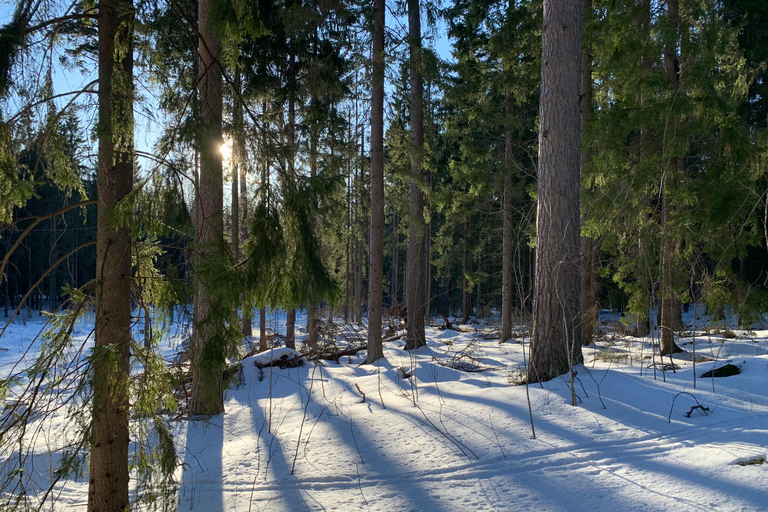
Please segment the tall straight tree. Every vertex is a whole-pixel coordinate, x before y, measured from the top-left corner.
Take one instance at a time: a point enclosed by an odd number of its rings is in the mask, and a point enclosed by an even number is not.
[[[407,336],[405,350],[415,349],[426,345],[424,319],[424,239],[425,233],[424,210],[424,197],[420,186],[423,179],[422,163],[424,139],[424,115],[423,102],[421,25],[420,20],[420,0],[408,0],[411,104],[410,114],[412,147],[411,154],[409,241],[407,257],[406,300],[408,312]]]
[[[133,187],[134,146],[133,123],[133,46],[134,9],[132,0],[103,0],[99,5],[98,21],[99,105],[98,189],[95,347],[92,361],[94,373],[93,381],[92,438],[88,499],[88,510],[107,512],[129,510],[129,396],[131,320],[131,240],[128,228],[115,226],[114,211],[119,202],[129,194]]]
[[[579,190],[580,186],[580,113],[579,104],[581,55],[580,51],[582,30],[580,0],[545,0],[542,39],[537,223],[535,287],[529,380],[546,381],[568,371],[571,366],[582,361],[580,338],[580,307],[581,295]]]
[[[581,319],[581,344],[586,345],[591,343],[595,329],[598,327],[599,320],[597,268],[599,256],[597,242],[591,238],[584,236],[582,240],[582,285],[581,300],[582,304]],[[585,133],[589,124],[593,106],[592,75],[592,55],[586,36],[582,42],[581,57],[582,61],[581,76],[581,132]],[[582,148],[580,161],[581,165],[581,175],[584,176],[586,168],[592,160],[592,149],[588,144]],[[582,0],[583,20],[585,28],[591,17],[593,7],[592,0]],[[582,218],[582,223],[587,220],[588,213],[585,212]],[[583,193],[590,193],[589,189],[584,189]]]
[[[383,141],[384,127],[384,88],[385,66],[384,41],[385,29],[385,0],[374,0],[374,17],[372,59],[371,133],[371,174],[370,178],[371,190],[370,256],[368,315],[367,363],[373,363],[383,356],[382,335],[383,272],[384,224],[384,183],[383,179],[384,161]]]
[[[196,242],[199,248],[199,263],[222,258],[220,245],[223,232],[223,191],[221,146],[222,142],[222,90],[221,49],[211,14],[211,3],[207,0],[199,0],[198,6],[199,38],[199,103],[201,123],[199,144],[200,164],[195,215]],[[220,311],[216,311],[209,284],[200,279],[200,275],[195,275],[194,326],[191,357],[193,374],[190,415],[214,415],[223,412],[223,383],[224,345],[223,320]]]

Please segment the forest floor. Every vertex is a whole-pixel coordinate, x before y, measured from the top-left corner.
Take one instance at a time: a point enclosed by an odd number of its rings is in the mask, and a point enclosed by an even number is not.
[[[603,312],[600,341],[584,348],[585,366],[578,366],[573,393],[566,376],[540,385],[516,385],[527,357],[528,339],[521,337],[502,343],[492,337],[498,319],[456,326],[454,330],[427,328],[428,346],[415,353],[403,352],[404,339],[387,342],[380,365],[361,366],[366,352],[293,368],[257,368],[255,362],[264,362],[265,354],[244,358],[242,385],[226,392],[225,413],[207,420],[182,420],[171,423],[181,464],[177,472],[179,511],[446,511],[680,511],[697,510],[756,511],[768,507],[768,457],[768,330],[696,330],[695,344],[690,330],[676,340],[686,352],[661,361],[653,352],[653,338],[634,338],[611,332],[613,313]],[[34,317],[25,325],[13,324],[0,339],[0,375],[6,376],[41,328]],[[83,479],[62,481],[57,485],[55,510],[85,510],[87,484]],[[740,368],[740,375],[704,379],[701,374],[729,363]],[[42,448],[36,468],[43,480],[52,469]],[[79,323],[74,334],[85,339],[93,324]],[[163,348],[170,359],[178,348],[172,337]],[[272,328],[282,328],[283,317],[271,317]],[[54,440],[60,433],[56,422],[48,433]],[[345,338],[355,338],[350,327]]]

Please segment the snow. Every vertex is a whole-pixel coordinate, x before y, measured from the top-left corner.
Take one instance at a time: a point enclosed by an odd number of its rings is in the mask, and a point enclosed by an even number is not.
[[[696,340],[696,375],[731,362],[743,370],[731,378],[697,379],[694,389],[693,338],[680,338],[677,343],[688,352],[674,357],[677,372],[653,371],[652,340],[607,334],[598,344],[584,348],[585,365],[578,367],[575,383],[577,406],[572,406],[568,377],[529,387],[509,385],[519,376],[528,342],[483,340],[483,325],[457,325],[453,332],[427,328],[428,348],[413,352],[402,351],[403,340],[385,343],[385,358],[376,365],[363,365],[365,351],[336,362],[311,363],[296,368],[256,367],[293,352],[285,348],[243,359],[244,383],[227,391],[224,414],[208,419],[171,422],[182,464],[177,471],[179,511],[498,511],[521,510],[567,511],[768,510],[768,464],[740,464],[766,457],[768,442],[768,330],[736,331],[736,339],[703,333],[699,324]],[[34,339],[42,324],[34,317],[25,325],[11,324],[0,339],[0,375],[6,376]],[[70,480],[58,483],[56,510],[85,510],[87,482]],[[74,334],[85,340],[92,328],[92,318],[78,325]],[[67,424],[60,418],[51,421],[51,438],[64,433]],[[169,341],[163,348],[170,359],[177,345]],[[41,465],[39,478],[44,480],[50,470]],[[697,401],[710,410],[691,410]],[[277,328],[285,318],[276,315],[273,320]],[[533,436],[527,398],[536,432]]]

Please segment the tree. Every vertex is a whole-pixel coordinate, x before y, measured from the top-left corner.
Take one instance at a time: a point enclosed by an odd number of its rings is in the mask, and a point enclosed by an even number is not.
[[[200,169],[196,191],[195,220],[196,242],[199,249],[197,268],[223,259],[223,201],[222,156],[220,150],[222,142],[222,84],[221,51],[217,32],[212,15],[212,0],[199,0],[199,77],[200,137],[199,141]],[[225,338],[221,305],[215,303],[211,282],[205,282],[198,271],[195,278],[194,323],[191,358],[193,375],[190,414],[215,415],[223,412],[223,375]]]
[[[410,109],[412,146],[411,152],[410,210],[407,261],[406,302],[408,310],[407,338],[404,349],[408,350],[415,349],[426,345],[424,319],[424,241],[425,233],[424,210],[424,197],[421,187],[424,178],[422,168],[424,137],[424,118],[422,72],[421,17],[419,0],[408,0],[410,68],[411,110]]]
[[[580,338],[580,227],[579,214],[580,124],[579,101],[581,54],[581,5],[579,0],[545,0],[543,22],[539,146],[539,157],[535,289],[529,377],[530,381],[545,381],[560,375],[582,361]]]
[[[98,196],[95,345],[92,361],[94,372],[93,383],[92,441],[91,448],[88,505],[89,512],[129,510],[129,395],[131,323],[131,239],[129,229],[116,223],[115,208],[132,190],[134,157],[133,114],[133,31],[134,10],[132,0],[103,0],[99,6],[99,118]]]
[[[385,65],[384,42],[385,20],[385,0],[374,0],[374,15],[372,62],[371,132],[371,173],[370,177],[371,191],[370,253],[367,354],[366,363],[373,363],[383,356],[382,337],[383,269],[384,223],[384,187],[383,174],[384,164],[383,155],[384,105],[384,81]]]

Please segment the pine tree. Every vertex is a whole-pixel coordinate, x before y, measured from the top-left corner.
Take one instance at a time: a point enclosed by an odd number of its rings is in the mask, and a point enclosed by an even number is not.
[[[383,268],[384,202],[384,184],[383,180],[384,162],[383,158],[384,100],[384,81],[385,65],[384,42],[385,18],[385,0],[374,0],[373,13],[374,20],[372,58],[371,135],[371,173],[370,177],[371,199],[370,244],[370,264],[368,310],[368,331],[366,363],[371,364],[383,357],[382,334]]]
[[[115,207],[132,191],[134,154],[133,139],[133,5],[131,0],[105,0],[99,6],[99,144],[96,308],[96,346],[92,359],[94,368],[91,464],[89,479],[88,508],[89,512],[125,510],[129,508],[128,493],[129,479],[128,466],[129,444],[129,349],[131,338],[131,238],[128,228],[116,226]]]
[[[196,207],[195,212],[196,244],[199,248],[198,265],[223,259],[223,196],[222,163],[220,148],[222,144],[222,84],[221,49],[212,13],[212,5],[209,0],[199,0],[200,60],[199,100],[201,125],[199,142],[200,164],[200,174],[196,189]],[[215,415],[223,412],[223,373],[225,352],[225,340],[222,305],[216,303],[210,283],[206,283],[198,273],[195,278],[194,323],[191,358],[192,364],[192,394],[189,408],[192,415]]]
[[[542,36],[542,62],[540,116],[536,262],[536,276],[529,376],[530,381],[546,381],[563,373],[582,361],[580,338],[580,286],[579,158],[580,126],[579,102],[581,53],[581,6],[579,0],[545,0]]]

